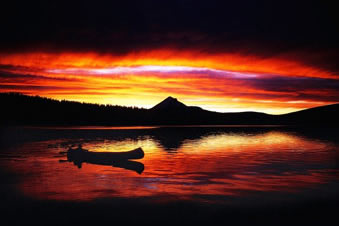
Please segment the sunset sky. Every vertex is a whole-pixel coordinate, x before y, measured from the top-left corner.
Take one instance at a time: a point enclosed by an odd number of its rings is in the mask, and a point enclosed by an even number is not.
[[[173,1],[122,1],[107,3],[84,1],[77,3],[61,2],[36,2],[18,3],[14,1],[4,7],[4,13],[0,17],[1,32],[0,43],[0,92],[16,92],[53,98],[87,102],[150,108],[168,96],[174,96],[187,105],[200,106],[205,109],[222,112],[255,111],[278,114],[339,102],[339,79],[338,16],[333,6],[325,2],[321,3],[300,2],[291,4],[287,1],[262,4],[246,1],[239,3],[225,3],[225,1],[206,1],[177,0]]]

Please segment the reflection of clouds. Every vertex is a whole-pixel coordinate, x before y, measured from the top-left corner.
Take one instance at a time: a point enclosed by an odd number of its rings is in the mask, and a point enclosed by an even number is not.
[[[339,171],[336,162],[337,146],[327,140],[331,135],[327,134],[325,139],[314,134],[307,136],[308,130],[305,134],[297,132],[287,132],[283,129],[269,128],[160,128],[144,130],[54,130],[40,131],[46,136],[46,140],[35,140],[39,133],[22,133],[21,136],[31,135],[33,140],[20,143],[16,146],[11,147],[10,152],[23,157],[21,161],[8,161],[9,155],[0,161],[7,161],[7,169],[16,173],[18,180],[17,186],[26,195],[42,199],[75,200],[90,200],[107,197],[171,197],[193,199],[197,196],[205,196],[208,201],[210,196],[235,197],[249,196],[253,194],[261,196],[269,192],[298,192],[337,180]],[[145,156],[140,162],[144,163],[145,169],[142,175],[123,169],[107,166],[94,165],[85,163],[80,170],[70,164],[60,163],[55,155],[71,144],[83,143],[83,148],[93,151],[126,151],[141,146],[145,152]],[[175,153],[169,154],[164,139],[168,139],[175,144],[181,144],[177,148]]]
[[[184,144],[184,149],[190,150],[194,150],[194,146],[198,146],[205,151],[214,151],[217,149],[222,149],[226,151],[242,151],[242,148],[249,150],[271,152],[282,150],[286,150],[288,151],[290,147],[298,147],[298,149],[293,151],[302,151],[311,149],[313,150],[326,148],[328,144],[309,140],[301,140],[298,136],[287,133],[274,131],[272,132],[267,132],[262,134],[250,133],[232,133],[212,134],[205,136],[201,137],[201,139],[191,141],[187,140]],[[261,146],[266,148],[262,150],[257,148],[261,147]]]

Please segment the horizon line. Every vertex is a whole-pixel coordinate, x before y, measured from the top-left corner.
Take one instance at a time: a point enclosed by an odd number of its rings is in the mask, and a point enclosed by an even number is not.
[[[18,92],[0,92],[0,96],[1,94],[14,95],[18,95],[32,97],[36,97],[51,100],[60,102],[64,101],[77,103],[84,104],[103,106],[120,107],[131,108],[135,108],[145,110],[149,110],[168,98],[172,98],[177,100],[178,102],[182,103],[188,107],[198,107],[205,111],[213,112],[222,114],[225,113],[242,113],[251,112],[264,114],[271,115],[284,115],[311,109],[328,106],[339,104],[339,102],[323,105],[318,106],[314,107],[301,109],[296,111],[292,111],[287,113],[275,114],[257,111],[240,111],[236,112],[234,111],[226,112],[222,112],[218,111],[208,110],[196,105],[187,105],[180,101],[177,98],[170,95],[163,99],[152,107],[148,108],[136,106],[127,105],[109,104],[91,102],[72,100],[63,99],[59,99],[43,96],[37,95],[31,95]]]

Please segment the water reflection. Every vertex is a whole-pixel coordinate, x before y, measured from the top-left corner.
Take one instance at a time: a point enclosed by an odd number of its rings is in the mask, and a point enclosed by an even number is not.
[[[206,201],[216,201],[214,197],[236,197],[260,196],[265,197],[266,193],[277,192],[277,198],[281,192],[304,193],[313,189],[314,195],[319,195],[319,189],[339,190],[332,186],[337,186],[339,177],[337,131],[306,131],[282,128],[163,128],[141,129],[136,130],[98,130],[77,130],[31,129],[30,133],[22,133],[17,138],[16,145],[2,143],[3,147],[0,159],[0,166],[16,174],[18,178],[17,188],[27,196],[43,199],[88,200],[103,197],[175,197],[179,199],[202,199]],[[93,151],[101,152],[105,151],[118,152],[142,147],[145,152],[145,157],[140,162],[112,163],[113,167],[107,167],[105,162],[92,164],[84,161],[80,170],[70,164],[61,164],[57,161],[62,157],[58,153],[71,145],[83,143],[84,148]],[[20,133],[10,130],[4,137],[11,133]],[[144,172],[140,176],[134,172]]]

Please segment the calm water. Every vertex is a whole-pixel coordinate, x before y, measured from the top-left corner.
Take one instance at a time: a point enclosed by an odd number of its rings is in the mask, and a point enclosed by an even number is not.
[[[149,127],[119,128],[81,127],[79,128],[6,128],[1,130],[1,141],[0,164],[3,190],[7,186],[22,196],[40,200],[91,201],[102,198],[142,198],[149,199],[153,202],[168,202],[172,200],[187,200],[199,203],[224,203],[230,205],[259,205],[263,203],[281,203],[287,200],[305,200],[313,198],[330,199],[337,198],[339,194],[339,155],[338,134],[335,129],[300,130],[284,128],[200,127],[189,127],[157,128]],[[126,151],[142,146],[146,157],[137,161],[145,167],[141,175],[135,171],[116,167],[83,163],[80,169],[71,162],[64,161],[66,157],[59,153],[74,145],[80,144],[89,151]],[[250,200],[261,200],[254,203]]]

